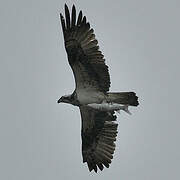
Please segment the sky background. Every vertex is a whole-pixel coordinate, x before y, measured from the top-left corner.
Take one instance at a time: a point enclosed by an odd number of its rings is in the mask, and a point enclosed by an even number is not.
[[[89,1],[81,0],[77,1],[47,0],[10,0],[0,0],[0,129],[0,179],[5,180],[57,180],[86,179],[103,180],[107,179],[136,180],[150,180],[154,179],[163,180],[180,180],[180,129],[180,99],[179,95],[180,89],[180,61],[180,20],[180,0],[139,0]],[[118,116],[119,129],[114,158],[110,168],[98,173],[89,173],[86,164],[82,164],[80,131],[81,125],[81,120],[78,108],[67,104],[57,104],[56,102],[62,95],[71,93],[74,89],[74,79],[69,65],[68,65],[59,18],[59,13],[64,11],[65,1],[69,7],[74,3],[78,11],[81,9],[95,31],[101,50],[105,56],[106,62],[109,66],[111,77],[111,91],[135,91],[139,97],[140,105],[136,108],[131,107],[132,117],[123,112]]]

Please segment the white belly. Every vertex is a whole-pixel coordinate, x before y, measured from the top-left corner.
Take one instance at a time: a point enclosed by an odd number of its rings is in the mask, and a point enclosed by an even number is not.
[[[103,100],[105,100],[105,96],[104,93],[95,91],[88,91],[90,92],[86,91],[76,91],[77,95],[77,98],[80,103],[80,104],[87,105],[85,104],[98,103],[102,103]]]

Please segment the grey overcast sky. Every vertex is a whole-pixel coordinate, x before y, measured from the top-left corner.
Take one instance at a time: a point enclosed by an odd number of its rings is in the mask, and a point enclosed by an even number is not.
[[[180,99],[179,95],[180,89],[180,61],[180,0],[115,0],[111,1],[93,0],[89,1],[83,0],[74,1],[50,0],[0,0],[0,7],[0,135],[0,180],[54,180],[89,179],[103,180],[107,179],[136,180],[159,180],[180,179],[180,109]],[[65,104],[58,105],[56,101],[62,95],[71,93],[74,88],[74,79],[67,60],[59,17],[59,13],[64,11],[64,3],[71,7],[74,2],[78,11],[83,11],[94,30],[102,51],[110,68],[111,80],[111,91],[135,91],[139,97],[140,104],[139,108],[131,108],[132,116],[122,112],[118,117],[119,127],[119,132],[116,144],[117,145],[113,161],[110,168],[98,173],[89,173],[86,164],[82,164],[80,131],[81,125],[80,114],[78,108]]]

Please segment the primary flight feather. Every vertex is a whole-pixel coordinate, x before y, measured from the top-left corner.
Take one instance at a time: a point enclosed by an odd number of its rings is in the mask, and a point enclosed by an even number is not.
[[[86,15],[84,17],[81,10],[76,18],[76,9],[73,4],[71,15],[66,4],[65,5],[65,18],[61,13],[60,15],[61,23],[64,37],[64,41],[69,63],[72,69],[75,79],[76,88],[72,94],[63,96],[58,100],[58,104],[62,102],[71,104],[79,107],[81,115],[82,123],[81,138],[82,136],[82,152],[83,162],[86,162],[90,171],[94,170],[96,173],[98,169],[103,170],[104,166],[108,168],[112,160],[115,148],[115,144],[117,133],[117,127],[115,111],[123,110],[129,113],[128,106],[138,106],[138,98],[134,92],[109,92],[110,82],[108,67],[105,63],[104,57],[102,53],[99,49],[98,42],[95,36],[94,31],[90,26],[86,19]]]

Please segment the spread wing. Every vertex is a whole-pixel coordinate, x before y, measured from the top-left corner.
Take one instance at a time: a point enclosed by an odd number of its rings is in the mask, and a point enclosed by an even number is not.
[[[104,166],[108,168],[112,158],[113,158],[113,154],[115,149],[115,144],[117,133],[117,128],[118,124],[114,122],[116,119],[116,115],[115,117],[114,112],[110,113],[101,111],[98,111],[86,106],[81,106],[80,109],[82,121],[82,128],[81,132],[82,140],[82,150],[83,162],[87,162],[88,167],[90,171],[94,170],[96,173],[98,168],[102,171],[104,167]]]
[[[104,92],[109,91],[110,83],[110,78],[108,70],[108,66],[105,64],[105,60],[103,54],[99,50],[98,41],[96,40],[94,32],[92,28],[90,28],[90,24],[86,21],[86,16],[83,15],[81,10],[76,21],[76,10],[73,4],[71,18],[70,17],[69,9],[65,3],[65,20],[62,14],[60,14],[61,21],[64,38],[65,43],[65,47],[67,54],[69,63],[73,71],[75,79],[76,85],[76,90],[80,89],[83,90],[89,89],[94,90],[98,90]]]

